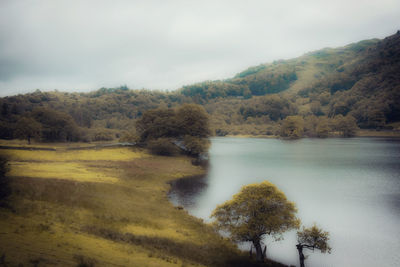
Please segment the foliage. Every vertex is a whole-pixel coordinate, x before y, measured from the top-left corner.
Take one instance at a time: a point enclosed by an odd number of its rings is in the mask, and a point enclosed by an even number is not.
[[[14,135],[15,138],[26,139],[27,139],[29,145],[31,142],[31,138],[33,138],[40,137],[42,128],[40,123],[29,117],[21,117],[17,122],[15,126]]]
[[[350,137],[354,136],[358,128],[356,122],[356,120],[350,115],[345,116],[339,115],[337,116],[336,116],[334,121],[335,125],[335,129],[340,132],[343,137]]]
[[[234,77],[236,78],[243,78],[249,75],[255,74],[266,68],[266,66],[264,65],[258,65],[260,66],[251,67],[246,70],[241,72]]]
[[[180,136],[193,136],[201,138],[207,138],[210,134],[209,120],[209,116],[203,107],[198,105],[192,104],[185,104],[177,109],[176,114],[176,119],[178,130]]]
[[[91,140],[94,141],[110,141],[114,139],[114,134],[111,132],[105,129],[103,130],[95,130],[92,134],[92,136]]]
[[[320,138],[324,138],[328,137],[331,130],[328,119],[321,119],[316,128],[316,136]]]
[[[136,132],[125,132],[121,137],[119,140],[119,142],[123,142],[136,143],[140,141],[140,137],[138,136]]]
[[[324,231],[318,227],[314,224],[312,227],[308,228],[303,227],[302,230],[297,232],[297,239],[299,244],[308,246],[308,248],[320,250],[322,253],[331,252],[331,248],[328,244],[329,238],[329,232],[325,231]]]
[[[291,229],[298,228],[299,222],[295,215],[297,211],[294,203],[287,200],[286,196],[271,183],[265,181],[259,184],[254,184],[243,186],[241,190],[238,194],[234,195],[232,199],[218,206],[211,215],[216,221],[214,223],[217,229],[229,232],[233,240],[238,242],[243,241],[250,241],[254,244],[257,254],[257,260],[263,260],[263,257],[260,243],[264,235],[272,236],[276,240],[282,239],[282,233]]]
[[[202,106],[191,104],[185,104],[176,109],[166,108],[146,111],[136,124],[138,133],[140,137],[140,141],[148,147],[153,153],[163,155],[174,155],[178,153],[178,143],[183,142],[181,148],[191,155],[196,156],[207,151],[208,145],[208,141],[206,138],[210,135],[209,120],[209,116]],[[176,146],[174,141],[178,142]]]
[[[198,156],[203,153],[208,151],[208,150],[210,143],[208,139],[204,138],[200,138],[195,136],[185,135],[184,138],[184,144],[185,148],[188,152],[190,154],[194,156]]]
[[[152,154],[167,156],[173,156],[179,154],[179,149],[174,143],[173,145],[173,140],[168,138],[157,138],[159,139],[150,140],[147,145],[147,147]]]
[[[297,239],[298,243],[296,246],[298,250],[299,254],[300,262],[301,267],[304,267],[304,263],[305,257],[303,253],[303,248],[309,249],[313,251],[316,249],[321,251],[323,253],[327,253],[325,252],[331,253],[331,248],[328,243],[329,239],[329,232],[323,230],[318,227],[314,224],[312,227],[308,228],[303,227],[302,230],[297,232]]]
[[[178,125],[176,119],[176,115],[175,110],[166,108],[160,108],[158,109],[150,110],[145,112],[142,116],[136,123],[136,128],[142,142],[144,142],[147,140],[155,139],[163,137],[175,137],[179,136],[179,132]]]
[[[59,141],[79,141],[79,131],[78,127],[75,122],[70,115],[65,113],[46,108],[38,108],[32,111],[32,116],[35,120],[41,124],[41,136],[44,141],[52,141],[50,142]]]
[[[295,139],[300,138],[303,136],[304,128],[304,120],[299,116],[288,116],[283,121],[280,134],[283,138],[284,137],[291,139]]]

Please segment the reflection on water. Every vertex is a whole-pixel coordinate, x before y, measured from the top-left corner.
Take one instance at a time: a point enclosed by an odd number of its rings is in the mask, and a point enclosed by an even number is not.
[[[368,138],[336,139],[305,139],[294,141],[287,141],[272,139],[213,138],[210,152],[210,167],[208,175],[203,178],[199,177],[175,182],[171,194],[172,201],[177,205],[183,205],[190,213],[207,221],[213,209],[218,205],[231,198],[243,185],[268,180],[275,184],[285,193],[289,200],[296,202],[299,211],[298,216],[307,227],[314,222],[331,233],[332,255],[311,254],[306,262],[307,266],[400,266],[400,192],[400,141],[396,139]],[[295,244],[295,232],[285,233],[285,240],[278,242],[266,239],[270,257],[286,264],[298,265]]]

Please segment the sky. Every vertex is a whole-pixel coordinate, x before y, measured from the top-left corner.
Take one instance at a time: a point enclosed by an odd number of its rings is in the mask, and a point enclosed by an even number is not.
[[[162,0],[158,1],[86,0],[17,0],[0,0],[0,97],[39,90],[80,91],[92,91],[104,87],[118,87],[125,84],[132,89],[174,90],[196,82],[229,78],[251,66],[300,56],[305,53],[326,47],[337,47],[366,39],[387,37],[400,29],[400,0],[250,0],[243,1],[227,0]]]

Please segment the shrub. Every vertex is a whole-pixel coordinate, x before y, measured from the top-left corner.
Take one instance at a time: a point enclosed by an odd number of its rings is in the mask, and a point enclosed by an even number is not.
[[[193,136],[186,135],[184,138],[184,144],[189,154],[196,156],[200,155],[202,153],[207,151],[209,146],[209,142],[208,139],[195,137]]]
[[[179,148],[174,144],[173,144],[171,139],[167,138],[157,138],[159,139],[152,140],[148,142],[147,147],[152,154],[167,156],[171,156],[179,154]]]
[[[93,134],[92,139],[92,141],[110,141],[114,139],[114,137],[112,133],[111,132],[103,131],[97,131]]]

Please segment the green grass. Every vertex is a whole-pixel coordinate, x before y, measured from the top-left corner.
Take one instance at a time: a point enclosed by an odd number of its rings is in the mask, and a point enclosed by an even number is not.
[[[162,157],[150,155],[143,151],[130,148],[114,148],[71,151],[56,146],[57,151],[0,150],[4,154],[10,159],[10,176],[13,193],[9,200],[9,207],[0,208],[0,256],[4,255],[6,265],[15,266],[22,264],[27,267],[36,264],[40,266],[193,266],[245,266],[251,264],[236,248],[233,244],[219,236],[210,226],[191,216],[184,210],[174,208],[167,199],[168,181],[182,177],[203,174],[204,170],[191,164],[190,159],[185,157]]]

